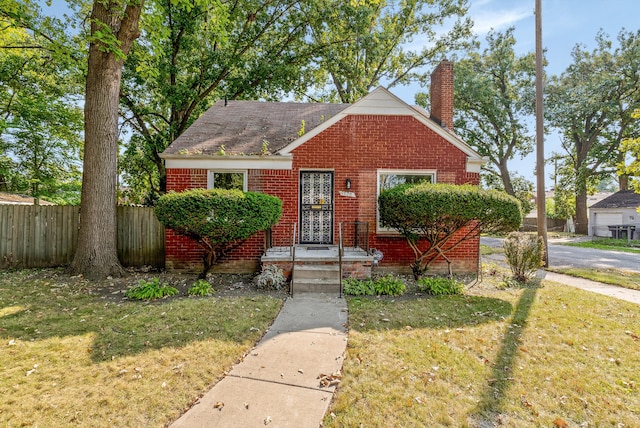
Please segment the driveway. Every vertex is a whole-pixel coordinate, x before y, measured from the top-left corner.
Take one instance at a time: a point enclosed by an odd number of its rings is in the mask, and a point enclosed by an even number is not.
[[[640,254],[576,247],[549,242],[548,244],[549,262],[550,267],[570,267],[593,268],[610,268],[640,272]],[[481,244],[493,247],[502,247],[502,239],[498,238],[481,237]]]

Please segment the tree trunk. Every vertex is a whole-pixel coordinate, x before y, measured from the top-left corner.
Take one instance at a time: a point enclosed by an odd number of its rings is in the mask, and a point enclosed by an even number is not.
[[[629,175],[625,174],[621,174],[623,175],[619,175],[618,180],[619,178],[619,189],[622,190],[629,190]]]
[[[516,197],[515,193],[508,168],[506,162],[507,164],[507,159],[503,159],[501,163],[497,165],[500,173],[501,178],[503,183],[504,189],[507,194]]]
[[[69,269],[71,273],[82,274],[89,279],[97,279],[109,276],[121,276],[126,274],[117,257],[116,191],[117,181],[118,136],[118,112],[119,96],[123,59],[130,49],[132,43],[138,35],[138,22],[142,5],[141,1],[134,6],[128,5],[123,14],[122,5],[117,2],[101,1],[95,0],[91,17],[91,35],[107,26],[119,40],[120,46],[107,46],[97,39],[91,42],[89,50],[84,111],[85,119],[85,138],[80,220],[77,249]]]
[[[576,193],[576,203],[575,226],[575,231],[577,234],[588,235],[588,226],[587,203],[587,193],[586,189],[578,189]]]

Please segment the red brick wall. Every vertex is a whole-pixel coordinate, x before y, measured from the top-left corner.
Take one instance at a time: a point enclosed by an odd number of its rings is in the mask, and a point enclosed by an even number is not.
[[[369,223],[370,245],[385,253],[381,266],[394,266],[405,265],[413,259],[413,253],[400,237],[376,235],[377,173],[378,169],[406,169],[435,170],[437,182],[459,184],[479,184],[479,173],[466,173],[466,155],[412,117],[404,116],[380,116],[358,115],[345,118],[293,151],[293,169],[289,171],[275,170],[253,170],[248,172],[248,190],[268,193],[279,197],[283,200],[284,212],[274,234],[275,245],[279,245],[278,239],[282,238],[287,222],[298,222],[298,181],[300,170],[326,169],[334,171],[335,188],[334,199],[335,220],[334,225],[334,236],[338,236],[338,224],[342,222],[365,221]],[[201,252],[195,244],[168,231],[166,237],[166,265],[168,269],[189,270],[201,266]],[[232,252],[226,260],[231,269],[253,269],[258,265],[263,249],[264,236],[260,233]],[[206,170],[167,169],[167,190],[181,190],[194,187],[206,187]],[[455,271],[475,271],[478,260],[478,239],[461,244],[450,257],[453,261]],[[357,194],[355,198],[340,196],[338,191],[345,190],[345,181],[348,177],[352,181],[350,192]],[[445,268],[447,264],[437,263],[435,267]]]

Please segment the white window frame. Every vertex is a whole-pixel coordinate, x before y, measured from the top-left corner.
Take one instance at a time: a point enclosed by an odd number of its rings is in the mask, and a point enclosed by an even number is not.
[[[248,170],[228,169],[213,169],[208,171],[207,178],[207,189],[211,189],[215,188],[214,185],[214,173],[239,173],[243,174],[243,191],[246,192],[248,191]]]
[[[378,201],[378,197],[380,196],[381,175],[387,175],[391,174],[398,175],[416,175],[431,176],[431,183],[436,183],[437,176],[436,174],[436,170],[421,170],[399,169],[377,169],[376,194],[376,233],[391,235],[398,235],[398,232],[394,229],[381,226],[380,221]]]

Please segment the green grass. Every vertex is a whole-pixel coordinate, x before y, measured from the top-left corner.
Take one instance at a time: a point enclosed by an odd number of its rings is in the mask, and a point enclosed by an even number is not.
[[[637,305],[548,282],[541,288],[533,287],[499,290],[484,283],[471,289],[473,295],[436,297],[397,300],[353,297],[348,299],[350,332],[342,382],[324,422],[325,427],[359,426],[365,420],[368,427],[409,426],[454,427],[498,426],[512,427],[532,427],[575,426],[640,426],[640,328]]]
[[[613,251],[619,251],[633,253],[640,253],[640,241],[636,240],[628,241],[625,239],[618,239],[604,238],[600,239],[596,239],[589,241],[563,244],[566,245],[586,248],[590,248]]]
[[[573,268],[548,268],[547,270],[586,279],[636,290],[640,290],[640,274],[635,272],[613,269],[599,269]]]
[[[280,308],[282,301],[268,296],[246,297],[174,298],[151,303],[129,302],[103,295],[92,294],[91,283],[75,281],[61,275],[49,280],[36,271],[0,272],[0,419],[1,426],[93,426],[97,427],[128,426],[162,427],[174,420],[217,381],[253,346],[270,324]]]
[[[504,254],[505,251],[503,247],[493,247],[482,244],[480,246],[480,254],[484,256],[488,255],[497,254]]]

